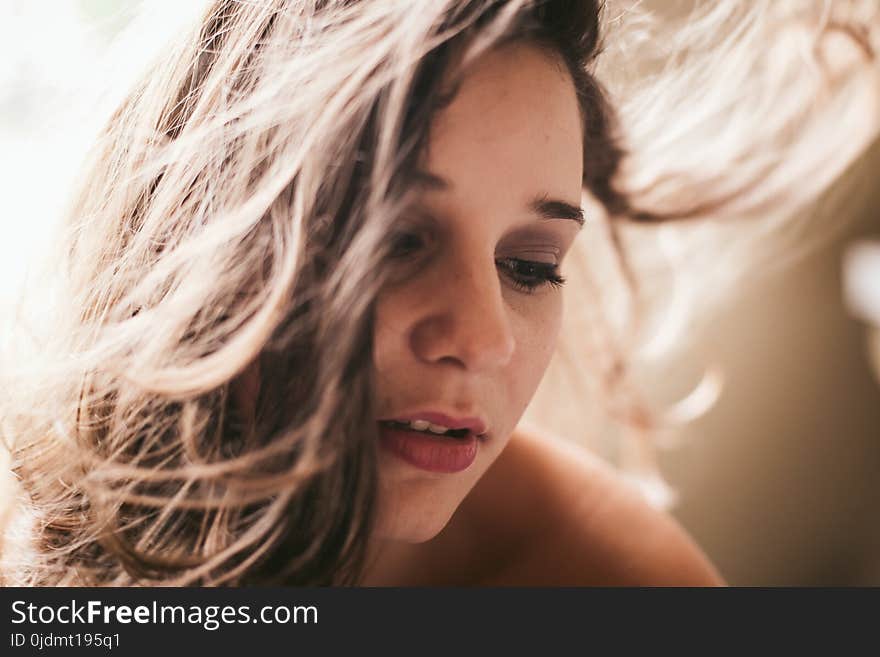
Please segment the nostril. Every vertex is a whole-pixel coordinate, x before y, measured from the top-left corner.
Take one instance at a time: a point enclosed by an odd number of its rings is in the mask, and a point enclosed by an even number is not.
[[[413,323],[409,332],[409,345],[419,359],[428,363],[445,363],[472,370],[496,369],[508,363],[515,349],[515,342],[509,312],[494,265],[486,271],[476,271],[473,264],[467,271],[460,271],[442,286],[423,291],[423,301],[426,314]]]

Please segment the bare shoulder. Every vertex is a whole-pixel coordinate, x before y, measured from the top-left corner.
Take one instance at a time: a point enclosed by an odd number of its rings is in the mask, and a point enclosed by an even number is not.
[[[487,576],[481,583],[489,585],[608,585],[665,586],[712,586],[724,583],[717,571],[693,540],[672,516],[653,507],[605,461],[576,444],[527,428],[520,428],[512,437],[506,449],[474,489],[469,511],[480,525],[498,527],[501,534],[495,538],[515,547],[511,558],[499,569]]]

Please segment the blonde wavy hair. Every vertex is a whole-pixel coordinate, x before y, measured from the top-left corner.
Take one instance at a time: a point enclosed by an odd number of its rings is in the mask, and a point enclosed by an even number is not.
[[[597,211],[568,258],[567,278],[582,297],[568,308],[557,353],[526,415],[532,424],[598,447],[606,456],[617,455],[622,470],[656,506],[671,507],[678,498],[657,467],[656,449],[679,444],[682,427],[708,410],[721,393],[724,373],[710,363],[700,384],[678,403],[663,406],[647,394],[646,383],[661,377],[747,277],[760,277],[790,264],[844,231],[868,200],[875,172],[869,169],[868,152],[880,129],[880,6],[872,0],[729,0],[693,4],[646,0],[606,3],[605,47],[594,72],[605,85],[618,116],[626,153],[614,181],[631,202],[631,211],[616,215]]]
[[[413,165],[423,150],[433,114],[453,97],[460,74],[479,54],[510,40],[526,40],[562,55],[578,92],[584,121],[584,197],[616,263],[623,294],[599,282],[595,241],[582,240],[570,256],[570,273],[597,302],[597,312],[569,313],[558,360],[529,412],[551,418],[547,396],[564,377],[575,377],[580,392],[591,387],[634,435],[645,469],[656,421],[628,380],[626,361],[636,330],[616,331],[609,299],[644,297],[626,227],[678,219],[756,217],[770,207],[782,218],[816,198],[876,133],[876,125],[855,127],[834,114],[838,102],[876,91],[877,12],[867,3],[728,3],[694,16],[666,37],[643,7],[560,0],[388,2],[383,0],[219,0],[209,3],[200,22],[168,47],[112,116],[91,154],[52,257],[54,297],[41,296],[41,324],[21,322],[3,367],[0,426],[21,491],[0,574],[6,584],[81,585],[357,584],[373,520],[376,483],[371,361],[373,301],[394,272],[388,257],[406,221]],[[258,358],[262,379],[254,413],[244,415],[232,400],[232,382]],[[649,73],[625,66],[633,47],[653,55],[664,67]],[[767,49],[768,38],[790,34],[793,46],[807,44],[808,58],[794,62],[789,48]],[[808,190],[791,183],[807,176],[817,182]],[[603,19],[608,52],[599,58]],[[809,77],[798,68],[807,61],[816,67]]]

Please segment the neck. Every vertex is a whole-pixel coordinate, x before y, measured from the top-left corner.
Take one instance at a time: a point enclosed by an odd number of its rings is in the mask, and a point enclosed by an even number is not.
[[[425,544],[415,544],[386,539],[375,538],[370,541],[367,552],[366,566],[359,585],[369,587],[387,587],[416,585],[419,579],[423,579],[425,562]]]

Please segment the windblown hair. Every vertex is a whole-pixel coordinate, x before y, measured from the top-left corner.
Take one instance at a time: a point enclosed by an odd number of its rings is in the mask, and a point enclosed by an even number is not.
[[[388,258],[413,186],[409,177],[425,147],[431,118],[454,94],[457,76],[481,52],[512,40],[526,40],[555,53],[571,72],[585,120],[585,186],[616,212],[626,204],[610,183],[621,157],[602,90],[586,69],[599,49],[599,9],[594,2],[544,2],[279,0],[255,3],[224,0],[210,4],[199,27],[166,53],[115,113],[99,140],[68,218],[63,261],[67,284],[59,298],[51,338],[28,365],[28,389],[21,379],[3,412],[3,429],[14,455],[14,468],[34,514],[35,554],[13,577],[25,584],[320,585],[357,582],[373,521],[377,481],[372,366],[373,300],[393,273]],[[231,403],[230,382],[257,358],[261,365],[261,387],[252,422]]]
[[[865,155],[880,130],[880,5],[873,0],[731,0],[686,3],[646,0],[608,3],[604,50],[593,73],[604,83],[617,115],[626,152],[614,181],[630,206],[618,214],[596,213],[566,259],[569,287],[578,290],[578,303],[569,305],[557,352],[526,416],[541,428],[594,446],[616,461],[657,506],[671,506],[677,497],[657,469],[656,448],[679,443],[684,425],[708,410],[721,392],[723,373],[709,362],[704,379],[678,403],[670,406],[649,398],[647,381],[668,375],[668,368],[731,295],[745,276],[754,279],[785,266],[843,232],[875,187]]]
[[[669,98],[693,98],[706,80],[669,69],[640,90],[618,79],[622,131],[595,73],[602,20],[600,3],[583,0],[432,0],[426,3],[373,0],[220,0],[210,3],[199,25],[165,52],[110,119],[90,159],[59,243],[64,284],[52,302],[51,328],[32,343],[26,366],[6,367],[0,422],[21,488],[21,513],[6,535],[20,530],[26,551],[5,554],[4,583],[31,585],[317,585],[358,583],[374,518],[377,481],[372,366],[373,307],[380,289],[395,275],[389,258],[414,188],[410,176],[425,148],[433,115],[453,97],[461,74],[479,54],[513,40],[527,41],[556,54],[570,71],[583,114],[585,194],[599,203],[609,241],[630,281],[617,224],[692,218],[781,200],[783,175],[769,192],[763,183],[780,162],[754,167],[732,184],[704,190],[705,177],[723,179],[724,166],[741,166],[761,142],[744,140],[700,176],[689,177],[699,160],[678,160],[676,126],[696,127],[669,119],[683,108],[658,96],[650,112],[649,94],[679,79],[694,86],[674,88]],[[606,387],[623,390],[625,348],[606,333],[576,336],[605,358],[595,365]],[[262,380],[253,419],[231,403],[231,382],[257,359]],[[733,29],[723,54],[728,62],[752,61],[754,43]],[[689,33],[710,33],[726,22],[713,14]],[[716,98],[702,128],[732,109]],[[623,414],[644,427],[637,402],[627,397]],[[637,11],[609,18],[641,27]],[[865,59],[874,63],[873,36],[865,36]],[[767,129],[778,137],[793,127],[784,123]],[[749,136],[743,120],[736,135]],[[877,26],[874,13],[862,22]]]

